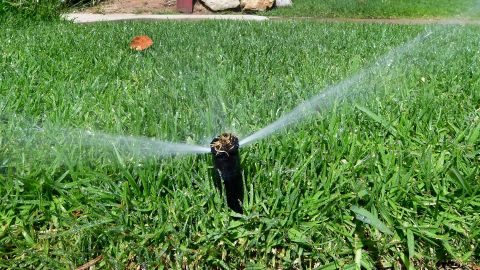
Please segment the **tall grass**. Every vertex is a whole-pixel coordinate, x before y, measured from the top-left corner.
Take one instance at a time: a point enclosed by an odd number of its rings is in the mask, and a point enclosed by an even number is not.
[[[353,74],[384,53],[425,31],[421,26],[398,26],[278,22],[272,23],[203,22],[199,23],[129,23],[82,25],[56,23],[0,28],[0,38],[3,42],[0,62],[0,268],[74,268],[102,254],[103,260],[96,266],[108,268],[298,268],[351,269],[385,267],[435,268],[437,263],[454,261],[465,266],[480,261],[480,172],[480,87],[479,28],[474,26],[449,26],[370,79],[358,83],[353,89],[362,94],[349,103],[333,102],[331,107],[321,107],[314,116],[285,131],[241,150],[246,186],[245,215],[236,220],[211,182],[211,161],[209,155],[138,158],[111,148],[101,151],[69,137],[68,129],[100,131],[113,134],[147,136],[167,140],[205,144],[220,131],[233,131],[243,137],[268,124],[320,90]],[[128,41],[137,34],[148,34],[155,42],[152,48],[142,53],[128,50]]]

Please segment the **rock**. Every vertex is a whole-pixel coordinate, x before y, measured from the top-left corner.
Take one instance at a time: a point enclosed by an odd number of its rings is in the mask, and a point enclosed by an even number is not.
[[[239,7],[240,3],[240,1],[238,0],[202,0],[203,3],[210,9],[214,11],[219,11],[223,10],[232,9]]]
[[[199,1],[195,1],[193,9],[193,12],[199,14],[197,13],[204,14],[208,14],[212,13],[203,3]]]
[[[275,5],[277,7],[283,7],[292,6],[292,0],[276,0]]]
[[[274,4],[275,0],[240,0],[240,5],[243,11],[264,11],[268,9],[272,8],[273,4]]]

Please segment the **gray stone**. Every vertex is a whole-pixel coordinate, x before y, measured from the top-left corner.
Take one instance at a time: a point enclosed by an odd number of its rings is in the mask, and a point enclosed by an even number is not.
[[[240,1],[238,0],[202,0],[203,3],[209,8],[214,11],[218,11],[236,8],[239,7],[240,3]]]
[[[276,0],[275,5],[277,7],[285,7],[292,6],[292,0]]]

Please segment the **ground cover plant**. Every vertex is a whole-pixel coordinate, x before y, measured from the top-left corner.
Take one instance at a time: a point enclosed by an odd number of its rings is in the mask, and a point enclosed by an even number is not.
[[[12,21],[0,30],[2,43],[0,55],[0,268],[73,268],[99,256],[104,256],[97,266],[108,268],[310,268],[336,269],[390,267],[434,268],[437,263],[455,262],[472,267],[479,262],[480,183],[480,90],[480,29],[476,26],[452,26],[436,27],[356,24],[325,24],[302,22],[241,23],[235,22],[200,22],[124,23],[77,25],[59,22],[17,25]],[[377,58],[421,34],[430,31],[431,35],[393,58],[364,76],[350,88],[348,102],[326,102],[318,105],[318,112],[287,130],[240,149],[246,182],[244,216],[239,216],[229,211],[224,200],[214,188],[211,177],[211,156],[205,155],[162,157],[113,147],[114,135],[145,136],[165,140],[205,145],[222,131],[232,131],[242,138],[267,125],[303,101],[359,71]],[[128,49],[130,38],[147,34],[155,44],[142,53]],[[91,145],[99,132],[113,135]],[[83,131],[92,131],[86,140]]]
[[[61,8],[61,2],[55,0],[31,1],[8,1],[2,0],[0,3],[0,20],[5,20],[5,17],[10,16],[22,17],[32,19],[32,18],[43,19],[58,19],[60,14]]]
[[[76,8],[96,5],[101,1],[93,0],[0,0],[0,19],[4,19],[3,17],[11,16],[20,17],[31,20],[33,19],[40,20],[46,20],[59,19],[62,12],[66,12],[70,8]]]
[[[275,9],[267,13],[269,15],[292,16],[298,16],[302,17],[307,16],[320,17],[375,18],[397,18],[412,17],[416,18],[421,17],[457,17],[460,13],[467,17],[473,17],[478,18],[480,14],[472,11],[477,9],[471,8],[478,3],[473,0],[458,0],[454,1],[442,0],[424,0],[420,1],[402,0],[344,0],[340,1],[332,0],[294,0],[292,7],[287,8]]]

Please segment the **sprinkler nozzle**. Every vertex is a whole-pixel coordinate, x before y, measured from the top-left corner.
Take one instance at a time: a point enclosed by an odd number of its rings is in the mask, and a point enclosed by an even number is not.
[[[243,213],[242,205],[244,196],[243,191],[243,180],[240,162],[239,149],[239,141],[237,137],[230,133],[224,133],[213,139],[210,145],[213,158],[215,187],[216,186],[221,192],[222,188],[221,182],[223,182],[227,199],[228,206],[234,211],[238,213]]]

